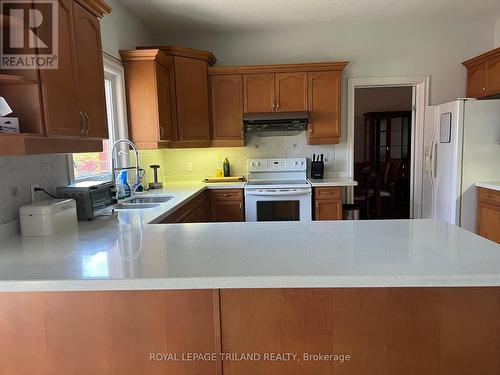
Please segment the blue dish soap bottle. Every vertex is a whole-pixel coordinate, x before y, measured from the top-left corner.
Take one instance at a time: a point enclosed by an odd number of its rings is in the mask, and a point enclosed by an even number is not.
[[[130,197],[131,197],[131,189],[128,183],[128,174],[126,170],[122,170],[120,173],[116,188],[117,188],[117,199],[120,200],[126,199]]]

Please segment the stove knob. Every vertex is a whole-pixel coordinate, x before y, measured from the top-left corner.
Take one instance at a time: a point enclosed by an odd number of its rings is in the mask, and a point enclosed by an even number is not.
[[[294,163],[295,166],[298,166],[299,163],[296,161]]]
[[[251,162],[251,166],[254,167],[255,165],[255,163],[253,162]]]

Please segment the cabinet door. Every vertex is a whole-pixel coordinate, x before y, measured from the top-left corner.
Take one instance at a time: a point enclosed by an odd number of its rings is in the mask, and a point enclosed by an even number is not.
[[[297,73],[276,73],[275,77],[276,89],[276,111],[286,112],[295,111],[307,111],[307,73],[303,72],[299,72]]]
[[[217,75],[211,77],[212,124],[213,145],[226,146],[232,145],[237,146],[243,146],[243,130],[242,126],[243,106],[243,92],[242,75]]]
[[[315,201],[315,220],[342,220],[342,202],[339,200],[333,200],[329,201]]]
[[[491,95],[500,94],[500,55],[492,58],[486,62],[486,94]]]
[[[329,144],[338,143],[341,134],[340,113],[340,72],[334,71],[328,72],[312,72],[308,73],[308,110],[310,114],[309,135],[309,144]]]
[[[75,46],[77,59],[78,85],[78,95],[81,109],[84,113],[86,120],[86,135],[90,137],[103,139],[108,138],[108,132],[106,112],[106,104],[104,88],[104,77],[100,27],[98,18],[96,17],[75,1],[74,6]]]
[[[74,34],[73,19],[73,0],[58,0],[58,41],[59,45],[58,58],[58,69],[44,69],[40,70],[45,127],[47,135],[76,136],[81,136],[83,128],[83,118],[79,116],[79,108],[77,100],[76,61],[75,51],[73,47]],[[44,24],[36,31],[42,35],[52,31]]]
[[[157,95],[158,117],[158,139],[166,141],[173,139],[173,131],[174,123],[173,125],[171,78],[169,69],[158,63],[156,63],[156,77]]]
[[[239,222],[244,221],[244,206],[242,201],[221,201],[217,202],[211,202],[211,220],[215,222]]]
[[[485,95],[486,87],[486,66],[487,65],[483,64],[473,68],[468,69],[467,88],[467,96],[469,97],[476,98],[481,97]]]
[[[495,242],[500,243],[500,207],[489,204],[487,203],[481,202],[479,203],[478,220],[478,234]]]
[[[175,79],[177,110],[177,128],[179,141],[188,143],[191,141],[205,141],[204,145],[208,146],[210,138],[209,117],[208,84],[206,65],[205,61],[176,56],[174,59],[175,63]]]
[[[272,112],[275,110],[275,92],[274,73],[268,74],[247,74],[243,76],[244,94],[244,112],[247,113]]]

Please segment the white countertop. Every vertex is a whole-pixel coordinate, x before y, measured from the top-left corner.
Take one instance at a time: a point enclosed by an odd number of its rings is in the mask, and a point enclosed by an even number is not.
[[[493,190],[500,191],[500,181],[480,181],[475,183],[475,185],[478,187],[485,188]]]
[[[167,185],[163,191],[154,193],[174,195],[174,199],[158,208],[124,212],[89,222],[81,222],[77,230],[50,237],[26,238],[15,236],[2,241],[0,247],[0,291],[55,291],[224,288],[314,287],[416,287],[439,286],[500,286],[500,246],[476,235],[449,224],[433,220],[350,221],[322,222],[213,223],[195,224],[147,224],[159,216],[165,216],[184,201],[207,188],[203,183],[177,183]],[[225,184],[227,188],[243,185]]]
[[[326,186],[336,187],[341,186],[339,187],[348,186],[357,186],[358,184],[356,180],[345,178],[347,177],[326,177],[322,179],[317,179],[309,178],[308,180],[314,188],[315,187],[323,187],[321,186],[328,187]]]

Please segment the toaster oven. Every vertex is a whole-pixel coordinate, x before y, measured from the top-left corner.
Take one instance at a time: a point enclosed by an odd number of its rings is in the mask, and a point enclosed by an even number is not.
[[[78,220],[92,220],[104,210],[108,208],[114,204],[114,186],[111,182],[93,181],[84,181],[80,182],[76,182],[67,186],[61,187],[58,188],[58,197],[61,198],[74,199],[76,202],[77,214]]]

